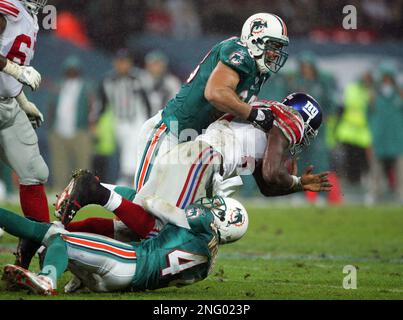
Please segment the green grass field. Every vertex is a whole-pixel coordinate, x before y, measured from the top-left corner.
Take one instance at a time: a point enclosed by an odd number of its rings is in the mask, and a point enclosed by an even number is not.
[[[247,235],[237,243],[221,247],[214,271],[206,280],[184,288],[170,288],[142,293],[120,294],[96,294],[88,292],[70,295],[62,293],[57,297],[45,298],[29,295],[23,292],[15,293],[5,291],[3,282],[0,286],[0,299],[163,299],[293,299],[403,299],[403,207],[384,207],[368,208],[347,206],[331,208],[279,208],[261,209],[249,207],[250,223]],[[11,252],[15,247],[16,239],[5,235],[0,241],[0,265],[14,262],[14,258]],[[357,267],[357,289],[353,290],[342,289],[344,265],[353,265]],[[92,215],[105,215],[101,208],[91,207],[77,217],[81,219]],[[60,288],[70,278],[71,274],[66,272],[60,283]],[[32,269],[37,270],[37,258]]]

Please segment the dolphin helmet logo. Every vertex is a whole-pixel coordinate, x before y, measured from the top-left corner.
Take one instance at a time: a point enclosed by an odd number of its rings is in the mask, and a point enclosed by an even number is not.
[[[250,36],[252,36],[261,33],[264,29],[268,27],[267,21],[262,20],[264,19],[259,18],[254,20],[253,20],[251,24],[251,32]]]
[[[239,226],[243,225],[244,221],[244,217],[240,208],[235,208],[231,213],[231,218],[229,222],[228,221],[228,225],[232,225]]]

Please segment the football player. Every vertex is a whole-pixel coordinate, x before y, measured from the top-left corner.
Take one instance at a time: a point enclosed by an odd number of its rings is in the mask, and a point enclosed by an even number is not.
[[[271,101],[258,101],[259,108],[263,105],[274,115],[274,127],[268,132],[255,128],[252,124],[228,115],[210,125],[205,134],[201,135],[194,141],[178,145],[160,158],[147,183],[138,193],[132,192],[133,202],[126,199],[116,192],[113,187],[103,185],[89,172],[79,171],[73,178],[58,200],[56,210],[70,231],[88,231],[88,227],[93,232],[116,236],[125,226],[142,238],[152,237],[159,232],[161,226],[147,220],[145,213],[141,214],[145,199],[151,196],[157,196],[183,210],[196,199],[207,196],[219,195],[224,196],[230,195],[236,185],[242,184],[239,169],[251,163],[251,170],[263,195],[268,196],[279,196],[303,191],[326,192],[331,190],[327,172],[314,174],[309,166],[301,177],[296,176],[296,168],[287,168],[289,156],[298,154],[315,138],[322,122],[322,113],[321,108],[315,99],[305,93],[294,93],[285,98],[282,103]],[[121,221],[98,220],[93,226],[93,219],[68,224],[80,208],[89,204],[97,204],[114,213]],[[162,219],[178,225],[182,223],[183,217],[171,215]],[[134,215],[142,218],[141,223],[133,219]],[[102,223],[102,230],[97,230],[97,223]]]
[[[211,199],[204,198],[189,206],[178,215],[185,217],[183,227],[167,223],[157,237],[137,243],[122,243],[109,238],[87,233],[71,233],[57,225],[34,222],[6,210],[0,208],[0,226],[13,235],[43,243],[47,248],[43,266],[39,274],[34,274],[16,265],[6,265],[2,277],[12,285],[28,289],[37,294],[52,295],[56,293],[57,281],[65,270],[69,269],[86,287],[95,292],[137,291],[167,287],[188,285],[206,278],[212,271],[218,251],[218,245],[236,241],[244,235],[248,226],[248,216],[244,207],[234,199],[215,197]],[[165,215],[171,214],[179,209],[158,198],[150,198],[145,201],[147,211],[158,216],[161,209],[167,211]],[[150,213],[150,218],[154,219]]]
[[[38,146],[38,139],[34,129],[40,126],[44,119],[42,114],[33,103],[28,100],[23,91],[24,84],[35,90],[40,86],[41,76],[34,68],[29,66],[34,55],[37,35],[39,29],[37,15],[39,11],[45,6],[47,0],[0,0],[0,144],[1,148],[0,155],[1,159],[16,171],[19,178],[20,188],[20,198],[21,206],[25,216],[35,220],[49,222],[49,211],[44,186],[49,174],[48,168],[41,155]],[[39,245],[28,241],[21,241],[17,253],[17,263],[27,268]]]
[[[229,113],[267,131],[272,127],[273,121],[271,112],[266,108],[252,108],[251,103],[256,100],[261,87],[270,76],[278,72],[284,65],[288,57],[285,49],[289,43],[287,28],[283,20],[274,14],[264,13],[258,13],[249,17],[243,25],[241,37],[234,37],[216,44],[192,73],[175,98],[168,102],[164,109],[144,124],[138,139],[138,152],[135,184],[135,188],[138,193],[146,183],[158,158],[179,143],[195,138],[213,122],[224,114]]]

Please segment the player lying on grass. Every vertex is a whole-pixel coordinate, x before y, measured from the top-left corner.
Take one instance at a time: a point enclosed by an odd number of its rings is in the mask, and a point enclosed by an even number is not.
[[[72,233],[55,224],[39,223],[0,208],[0,226],[12,235],[40,242],[47,247],[43,266],[38,275],[15,265],[6,265],[2,276],[9,284],[28,289],[37,294],[51,295],[56,293],[58,279],[68,269],[88,288],[95,292],[136,291],[161,288],[174,285],[178,286],[191,284],[205,278],[211,273],[218,250],[218,244],[234,242],[244,235],[248,226],[248,215],[243,206],[234,199],[215,197],[211,199],[203,198],[190,205],[184,210],[179,209],[158,198],[148,198],[145,202],[145,209],[152,214],[161,215],[161,211],[168,215],[178,211],[184,211],[179,214],[185,218],[181,227],[169,223],[164,226],[157,237],[140,242],[124,243],[103,236],[87,233]],[[155,219],[150,213],[150,219]]]
[[[157,196],[163,198],[170,204],[183,209],[196,199],[217,194],[224,196],[229,195],[235,185],[240,183],[239,170],[246,164],[255,165],[254,175],[263,195],[270,196],[283,195],[301,191],[329,191],[331,187],[328,181],[327,173],[313,174],[311,166],[300,178],[290,173],[285,165],[290,153],[295,154],[308,145],[318,132],[322,119],[322,113],[319,104],[309,95],[297,93],[289,96],[282,103],[274,102],[260,102],[273,112],[275,119],[274,126],[269,133],[259,130],[249,123],[238,120],[231,116],[226,116],[212,124],[203,135],[199,136],[195,141],[181,144],[161,157],[151,174],[148,182],[137,194],[133,192],[131,201],[125,199],[111,188],[102,184],[92,175],[83,171],[75,176],[56,202],[56,210],[70,231],[89,231],[121,239],[119,234],[128,228],[142,238],[146,238],[155,235],[161,227],[145,219],[140,223],[132,218],[135,214],[139,218],[144,199],[150,196]],[[79,209],[89,204],[98,204],[113,212],[121,221],[94,218],[84,221],[69,223]],[[167,216],[160,219],[174,223],[180,223],[182,217]]]

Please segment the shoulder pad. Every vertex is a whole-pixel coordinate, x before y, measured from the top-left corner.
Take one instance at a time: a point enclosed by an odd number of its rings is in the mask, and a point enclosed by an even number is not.
[[[296,111],[290,107],[285,105],[278,102],[273,101],[270,106],[272,112],[275,120],[274,125],[280,129],[289,141],[291,147],[301,143],[303,138],[304,132],[304,122],[302,116]]]
[[[253,74],[256,68],[255,61],[249,52],[248,48],[241,43],[235,39],[229,39],[231,40],[224,41],[221,48],[219,57],[220,61],[237,72],[247,74]]]
[[[16,7],[18,6],[14,4],[12,0],[0,0],[0,14],[4,15],[7,19],[9,19],[13,21],[17,21],[19,19],[20,15],[20,8]]]

